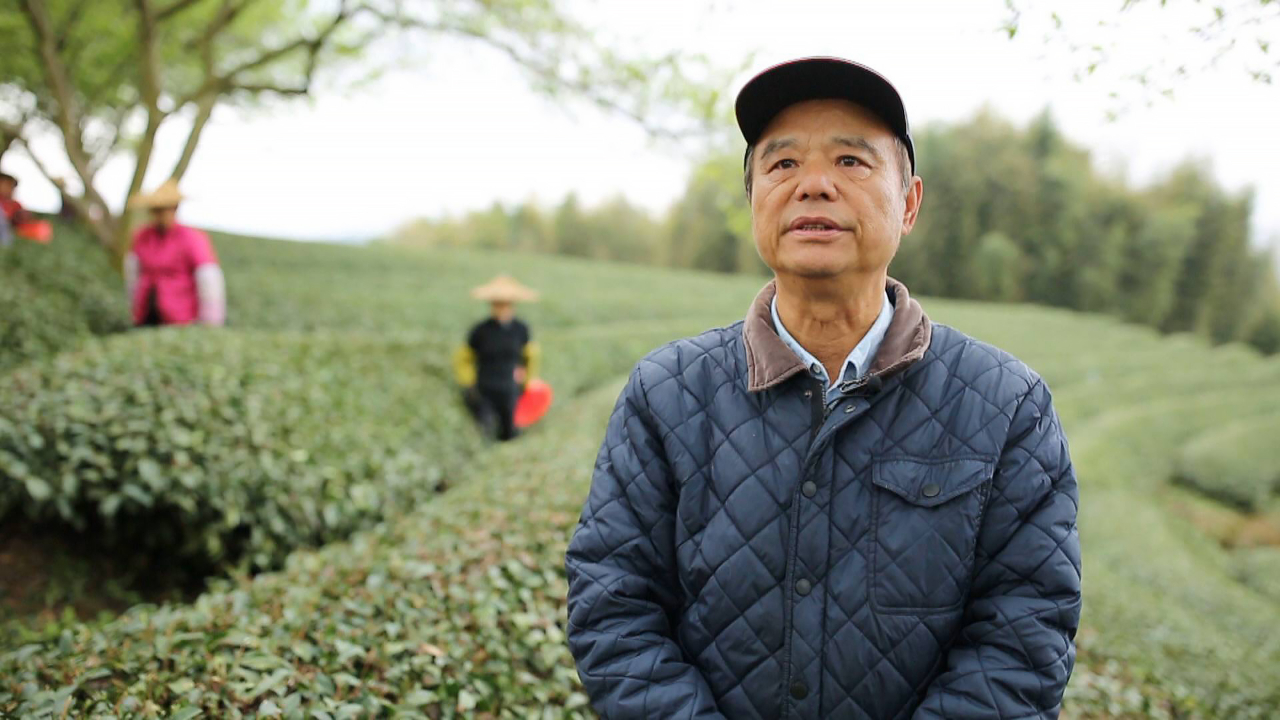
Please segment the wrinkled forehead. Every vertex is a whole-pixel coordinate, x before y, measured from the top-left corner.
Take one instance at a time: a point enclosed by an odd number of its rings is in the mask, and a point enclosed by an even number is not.
[[[771,143],[789,139],[806,143],[828,141],[837,137],[858,136],[877,143],[891,143],[895,136],[888,125],[877,115],[865,107],[844,99],[814,99],[796,103],[785,108],[771,120],[757,142],[757,148],[762,148]]]

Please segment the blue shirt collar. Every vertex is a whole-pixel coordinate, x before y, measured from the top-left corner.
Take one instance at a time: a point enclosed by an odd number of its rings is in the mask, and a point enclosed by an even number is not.
[[[801,360],[808,367],[811,374],[828,386],[827,398],[829,402],[840,397],[839,385],[842,381],[853,380],[867,374],[871,363],[888,330],[894,314],[894,308],[886,290],[884,295],[881,310],[871,327],[846,358],[841,377],[833,380],[828,378],[824,367],[812,353],[808,352],[786,329],[778,315],[776,294],[771,304],[771,312],[775,328],[780,338]]]

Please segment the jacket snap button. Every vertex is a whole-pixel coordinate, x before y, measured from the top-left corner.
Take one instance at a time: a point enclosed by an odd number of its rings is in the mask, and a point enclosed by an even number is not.
[[[811,590],[811,583],[806,579],[801,579],[797,581],[795,588],[797,593],[802,596],[808,595]]]
[[[845,410],[846,414],[854,413],[855,409],[855,405],[851,404],[846,406]]]
[[[792,697],[798,700],[805,698],[808,693],[808,688],[803,682],[797,681],[790,686],[790,692]]]
[[[935,483],[929,483],[924,486],[922,490],[922,495],[927,498],[932,498],[939,495],[941,489],[939,485]]]
[[[816,484],[812,481],[807,481],[802,484],[802,493],[805,497],[810,498],[815,497],[817,490]]]

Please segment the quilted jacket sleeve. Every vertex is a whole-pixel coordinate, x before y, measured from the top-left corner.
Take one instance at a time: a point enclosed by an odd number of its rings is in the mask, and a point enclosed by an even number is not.
[[[1065,439],[1047,388],[1038,380],[1015,409],[1008,440],[999,461],[976,549],[974,578],[961,633],[950,650],[942,673],[932,684],[914,718],[1056,718],[1075,657],[1074,638],[1081,612],[1081,561],[1076,522],[1078,501],[1077,486]]]
[[[712,693],[700,672],[686,661],[673,636],[672,618],[679,609],[680,599],[675,567],[674,530],[676,497],[674,486],[637,369],[616,405],[596,462],[590,493],[565,558],[568,577],[568,636],[579,674],[596,710],[605,718],[720,718]]]

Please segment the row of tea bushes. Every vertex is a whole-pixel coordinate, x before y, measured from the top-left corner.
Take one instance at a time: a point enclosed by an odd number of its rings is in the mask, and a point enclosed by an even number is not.
[[[1280,496],[1280,414],[1238,421],[1202,435],[1183,449],[1177,471],[1178,480],[1210,497],[1247,512],[1255,512],[1267,508],[1274,497]]]
[[[128,308],[120,275],[112,269],[108,254],[92,240],[71,226],[58,225],[54,242],[43,246],[23,240],[0,252],[0,372],[26,362],[45,357],[72,346],[90,336],[119,332],[129,327]]]
[[[190,328],[139,331],[85,344],[81,349],[25,366],[0,379],[0,517],[24,515],[34,523],[63,523],[98,535],[105,544],[216,566],[242,560],[253,570],[277,566],[292,548],[332,541],[438,492],[480,443],[444,376],[448,349],[422,340],[395,340],[356,335],[296,335]]]

